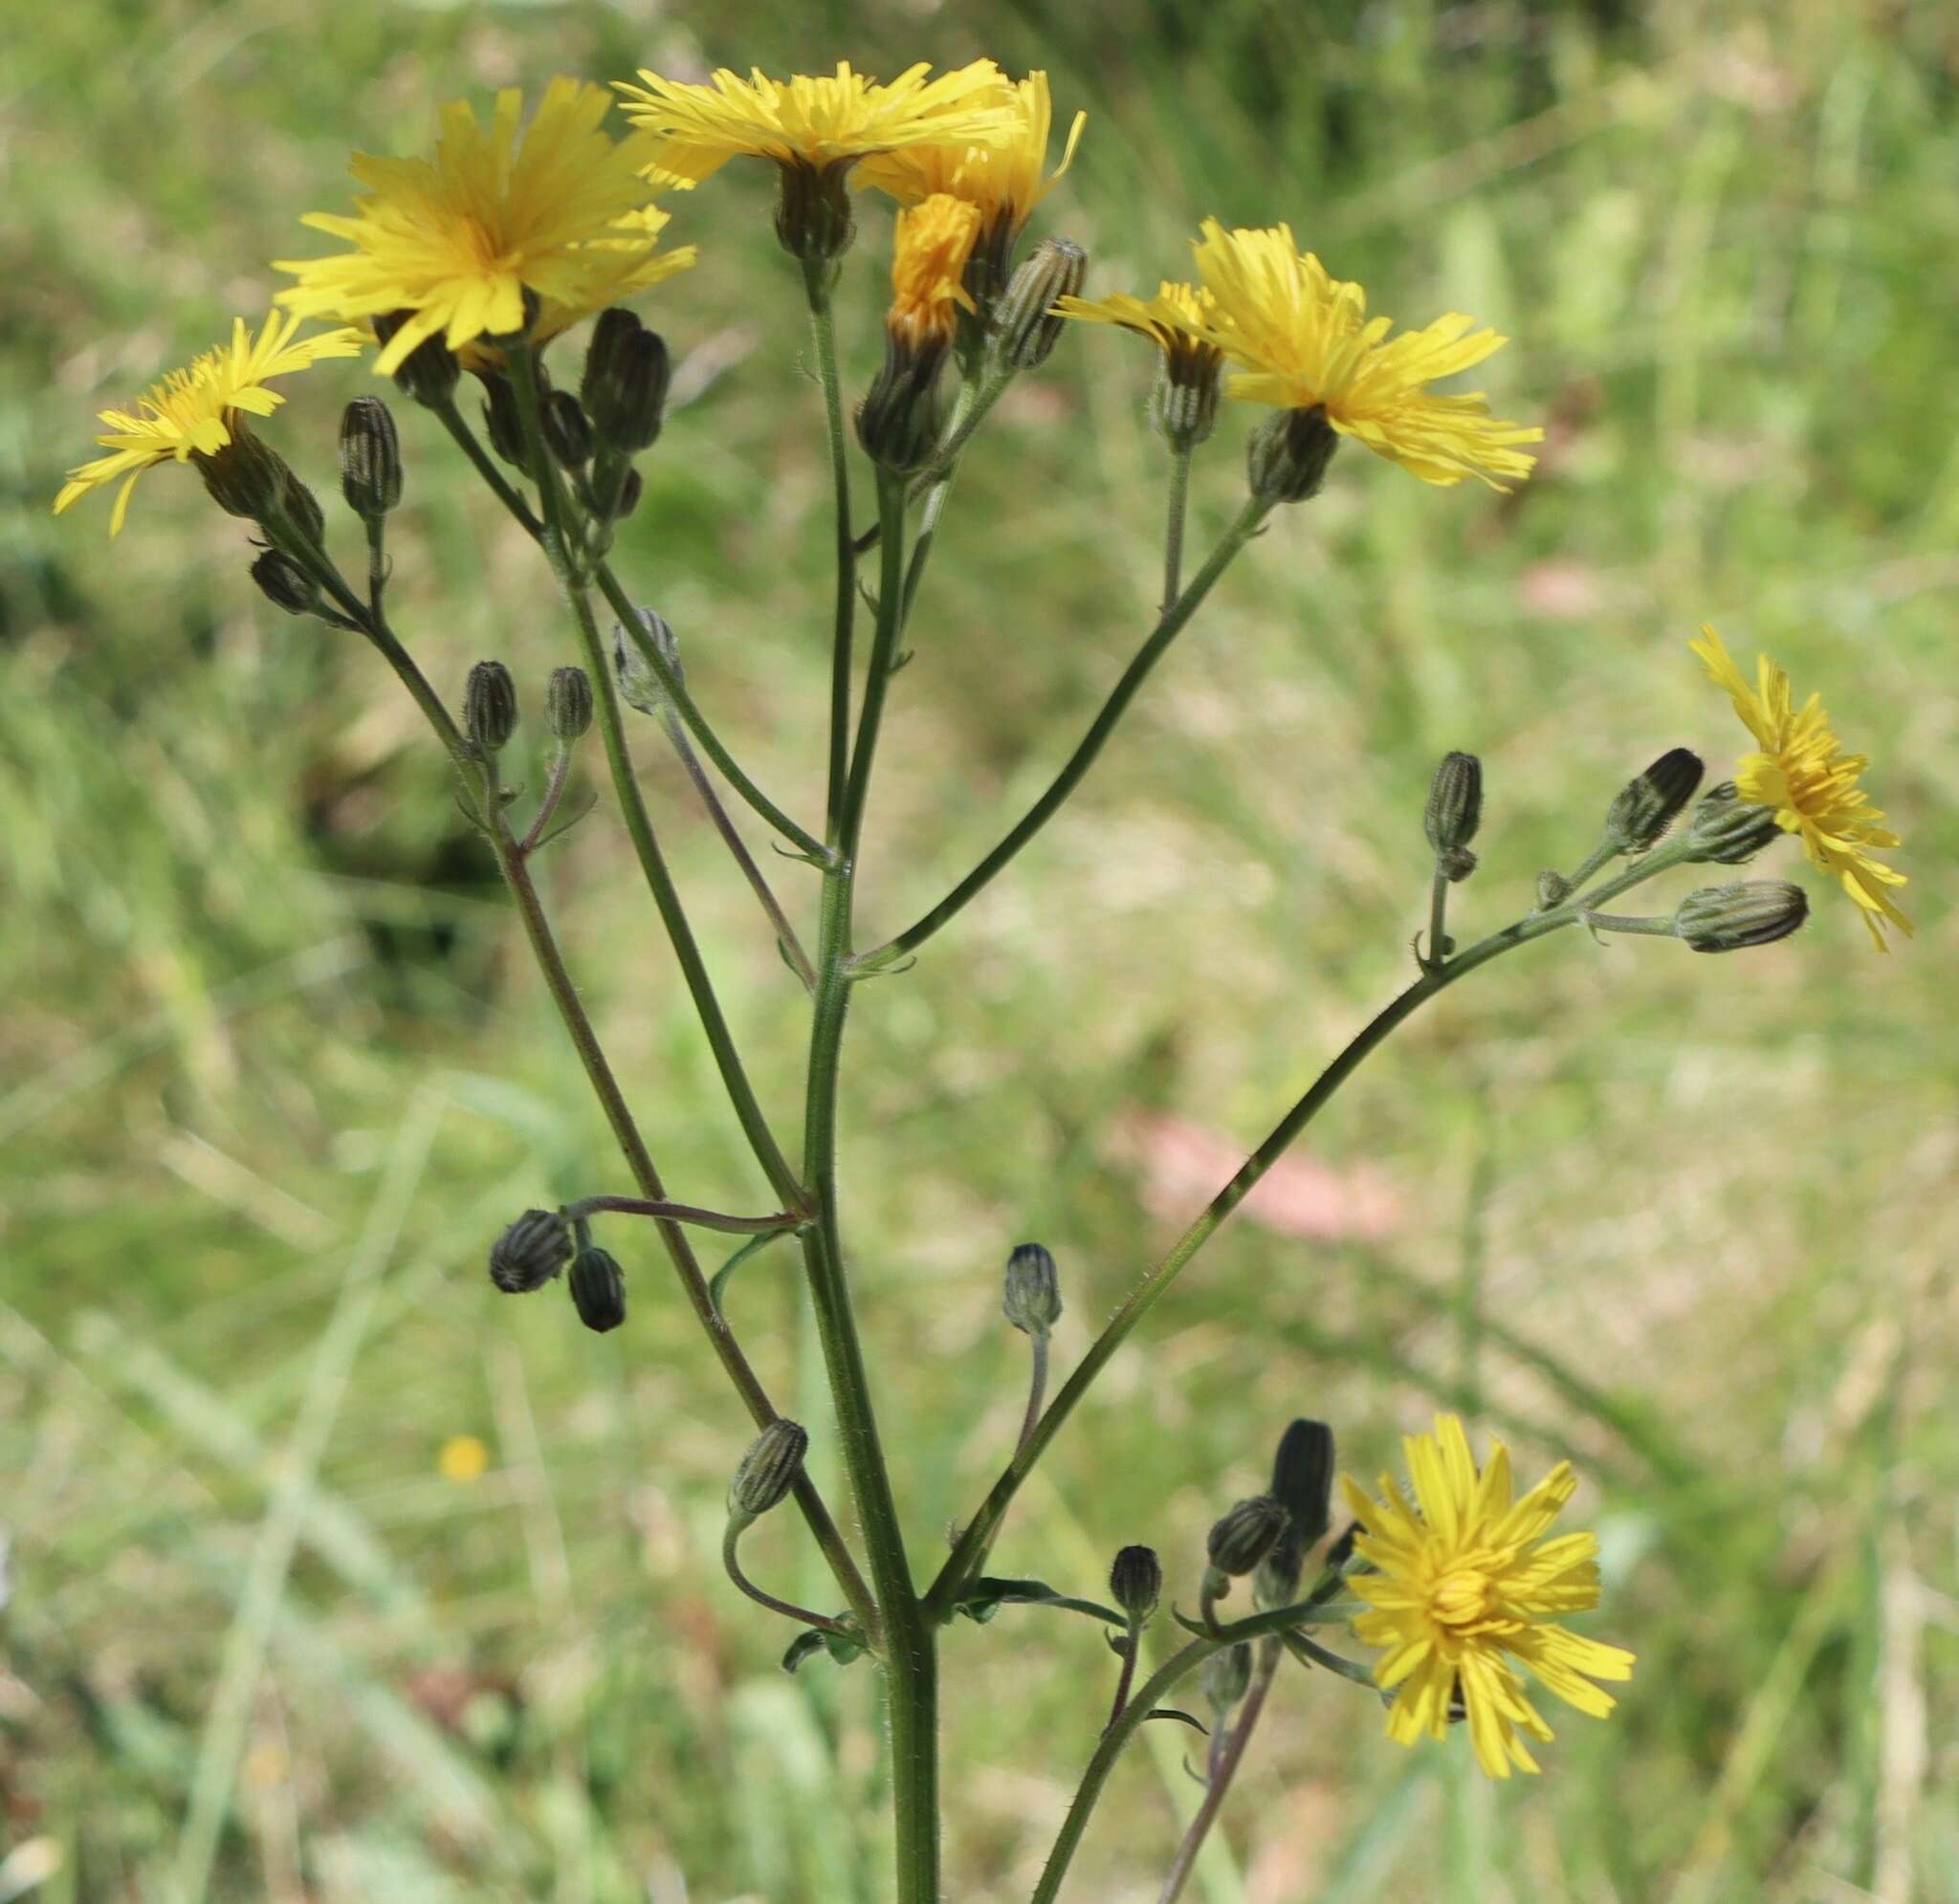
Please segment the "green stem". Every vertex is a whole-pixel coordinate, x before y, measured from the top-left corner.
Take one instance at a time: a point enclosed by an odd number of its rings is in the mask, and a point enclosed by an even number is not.
[[[938,1890],[936,1638],[916,1593],[881,1444],[850,1298],[838,1210],[836,1169],[839,1070],[850,985],[847,974],[856,855],[902,603],[904,492],[902,483],[886,476],[878,486],[885,532],[878,619],[855,754],[848,766],[832,829],[839,850],[825,878],[805,1119],[804,1175],[817,1203],[817,1222],[803,1237],[815,1320],[878,1601],[881,1647],[888,1677],[899,1904],[936,1904]]]
[[[1575,909],[1568,908],[1521,920],[1467,951],[1444,968],[1428,971],[1380,1011],[1326,1068],[1155,1268],[1141,1280],[1093,1343],[973,1519],[926,1596],[929,1609],[937,1618],[949,1617],[948,1598],[978,1554],[983,1551],[1024,1478],[1113,1353],[1181,1272],[1358,1065],[1425,1001],[1493,956],[1575,921]]]
[[[836,840],[846,791],[851,707],[852,655],[856,588],[856,550],[850,527],[850,497],[848,457],[836,349],[829,268],[821,264],[804,263],[804,275],[818,374],[824,396],[834,500],[836,577],[827,777],[826,823],[828,839]]]
[[[1273,1636],[1261,1643],[1253,1679],[1231,1725],[1222,1751],[1216,1755],[1204,1796],[1182,1839],[1159,1894],[1158,1904],[1174,1904],[1181,1895],[1211,1829],[1218,1817],[1266,1702],[1283,1652],[1283,1641]]]
[[[1177,600],[1179,591],[1193,446],[1185,442],[1171,445],[1171,470],[1167,508],[1164,564],[1164,581],[1160,612],[1167,614]]]
[[[1588,906],[1581,916],[1589,929],[1618,933],[1662,936],[1678,936],[1672,915],[1619,915],[1601,912]]]
[[[1193,615],[1230,561],[1255,532],[1269,506],[1253,498],[1248,501],[1196,578],[1161,618],[1130,664],[1062,772],[1013,829],[947,897],[898,936],[854,961],[853,972],[861,975],[890,966],[937,932],[992,881],[1060,808],[1088,772],[1154,667]]]
[[[749,1522],[737,1517],[731,1517],[725,1531],[722,1551],[723,1565],[732,1582],[747,1596],[765,1608],[798,1622],[829,1633],[855,1640],[859,1637],[847,1623],[802,1607],[774,1595],[757,1586],[740,1567],[737,1556],[738,1539]]]
[[[804,855],[821,864],[829,857],[825,845],[799,824],[767,797],[738,764],[693,700],[678,671],[647,632],[633,602],[607,563],[597,563],[592,576],[624,630],[657,677],[662,693],[736,793],[761,818]]]
[[[955,406],[947,435],[935,450],[933,462],[911,480],[909,494],[913,497],[926,494],[939,483],[950,480],[951,471],[963,449],[1017,373],[1014,366],[996,360],[974,381],[974,393],[969,401]],[[883,532],[881,521],[869,527],[852,544],[854,554],[861,557],[878,546]]]
[[[541,432],[535,368],[527,349],[514,346],[507,354],[529,457],[546,514],[542,544],[574,616],[582,641],[611,776],[627,826],[735,1111],[772,1187],[787,1207],[803,1209],[806,1195],[776,1141],[751,1085],[652,828],[627,746],[615,679],[584,587],[570,558],[563,496]]]
[[[1449,882],[1439,863],[1432,876],[1429,929],[1426,954],[1419,961],[1425,970],[1439,968],[1446,961],[1448,947],[1445,926]]]
[[[1289,1635],[1304,1619],[1323,1617],[1310,1601],[1255,1615],[1222,1628],[1216,1637],[1198,1635],[1171,1656],[1113,1718],[1098,1740],[1043,1872],[1030,1904],[1054,1904],[1093,1808],[1121,1752],[1143,1722],[1181,1679],[1215,1652],[1242,1641]]]
[[[937,527],[947,504],[957,466],[956,460],[947,463],[933,478],[927,491],[906,573],[903,594],[903,620],[909,621],[922,575],[935,538]],[[951,429],[956,435],[975,405],[980,382],[975,375],[962,380],[951,417]]]
[[[536,848],[560,802],[567,780],[572,755],[571,747],[560,741],[550,771],[546,788],[531,824],[518,843],[518,851],[526,857]]]
[[[487,836],[551,996],[635,1182],[649,1200],[665,1200],[665,1188],[566,968],[517,843],[492,799],[484,809]],[[780,1418],[763,1387],[719,1310],[685,1231],[674,1221],[661,1221],[657,1230],[691,1306],[758,1430]],[[481,764],[433,688],[383,616],[365,618],[362,630],[392,667],[469,785],[482,771]],[[813,1481],[804,1474],[794,1489],[800,1510],[844,1595],[868,1633],[875,1629],[876,1609],[869,1587]],[[331,592],[352,602],[351,593],[323,550],[311,552]]]
[[[435,407],[433,412],[504,507],[534,539],[544,541],[545,528],[524,499],[503,474],[489,451],[485,449],[451,399]]]
[[[660,1199],[636,1198],[608,1193],[583,1197],[562,1207],[565,1219],[573,1221],[603,1214],[624,1215],[689,1224],[723,1234],[772,1236],[796,1227],[800,1219],[796,1213],[779,1212],[758,1216],[743,1216]]]

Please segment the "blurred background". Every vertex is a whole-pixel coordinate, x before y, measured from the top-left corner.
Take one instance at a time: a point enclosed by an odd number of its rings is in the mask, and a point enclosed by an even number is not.
[[[628,1325],[605,1339],[556,1292],[495,1298],[482,1274],[498,1228],[526,1204],[623,1186],[621,1171],[445,771],[405,698],[354,639],[277,614],[245,578],[246,536],[167,470],[112,549],[99,497],[56,522],[47,512],[96,412],[261,311],[348,154],[422,150],[440,101],[645,65],[693,75],[994,56],[1090,115],[1076,164],[1036,221],[1082,240],[1096,289],[1154,289],[1205,215],[1290,222],[1336,273],[1416,324],[1464,309],[1518,340],[1486,368],[1499,412],[1546,424],[1538,478],[1515,496],[1435,491],[1352,449],[1238,565],[1166,665],[1081,797],[912,971],[865,989],[847,1080],[847,1188],[857,1290],[914,1549],[929,1561],[1008,1448],[1024,1393],[1024,1345],[999,1315],[1008,1247],[1034,1237],[1058,1257],[1064,1369],[1137,1274],[1409,969],[1423,920],[1420,807],[1434,760],[1468,747],[1486,759],[1483,868],[1455,902],[1463,929],[1528,907],[1534,872],[1583,852],[1606,800],[1673,744],[1721,769],[1742,741],[1684,645],[1711,621],[1818,689],[1905,839],[1918,938],[1887,958],[1784,846],[1818,904],[1799,938],[1734,959],[1574,933],[1499,963],[1422,1016],[1351,1085],[1115,1364],[1022,1504],[1001,1568],[1097,1591],[1120,1544],[1156,1543],[1192,1602],[1213,1516],[1261,1482],[1286,1421],[1335,1426],[1345,1464],[1371,1478],[1441,1404],[1510,1441],[1522,1474],[1570,1454],[1586,1476],[1574,1523],[1599,1529],[1608,1579],[1592,1629],[1637,1650],[1640,1667],[1607,1723],[1563,1713],[1543,1777],[1491,1790],[1458,1740],[1404,1753],[1354,1689],[1288,1672],[1193,1894],[1230,1899],[1959,1899],[1959,1423],[1953,1412],[1959,22],[1938,0],[1093,0],[283,6],[273,0],[79,0],[8,11],[0,29],[0,1898],[873,1900],[884,1893],[874,1676],[776,1662],[788,1635],[717,1566],[725,1479],[747,1438],[649,1241],[616,1225]],[[1021,383],[968,457],[895,690],[860,908],[869,933],[908,923],[1043,787],[1146,628],[1157,577],[1162,452],[1141,424],[1151,353],[1099,330]],[[677,205],[702,263],[644,303],[693,396],[649,462],[624,573],[678,630],[701,703],[760,779],[807,817],[821,807],[828,491],[797,286],[768,227],[768,179],[739,164]],[[1115,1668],[1088,1622],[1013,1608],[948,1637],[952,1894],[1024,1897],[1100,1723]],[[569,954],[670,1180],[690,1200],[759,1206],[610,799],[539,865]],[[506,659],[534,711],[570,639],[535,557],[405,403],[409,494],[394,532],[397,623],[446,692],[486,653]],[[804,1003],[656,733],[641,736],[649,792],[760,1089],[793,1133]],[[1199,1793],[1172,1726],[1120,1767],[1078,1865],[1083,1898],[1146,1899]],[[772,1390],[824,1438],[825,1401],[788,1253],[763,1254],[730,1293]],[[358,365],[292,384],[270,435],[335,505],[332,437]],[[842,295],[847,383],[876,353],[889,208],[869,200]],[[1198,462],[1200,552],[1242,494],[1232,416]],[[805,1597],[825,1582],[787,1515],[747,1548],[764,1579]],[[806,919],[814,886],[788,863],[774,877]]]

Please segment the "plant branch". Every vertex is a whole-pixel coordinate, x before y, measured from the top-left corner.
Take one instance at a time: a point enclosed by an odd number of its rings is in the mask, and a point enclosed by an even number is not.
[[[1269,505],[1250,499],[1192,582],[1164,615],[1133,659],[1061,773],[1022,820],[951,893],[905,931],[852,963],[858,976],[889,967],[930,938],[969,904],[1046,824],[1087,774],[1141,686],[1236,554],[1254,534]]]
[[[861,1637],[845,1622],[802,1607],[774,1595],[757,1586],[739,1566],[737,1551],[739,1538],[745,1523],[731,1517],[724,1534],[722,1556],[724,1567],[733,1583],[748,1597],[769,1609],[811,1628],[855,1641]]]
[[[807,1218],[793,1212],[779,1212],[758,1216],[736,1215],[661,1199],[637,1198],[621,1194],[602,1193],[583,1197],[564,1206],[563,1214],[568,1221],[608,1213],[687,1224],[729,1235],[772,1235],[796,1228]]]
[[[1252,1680],[1221,1750],[1215,1752],[1205,1796],[1184,1833],[1159,1895],[1158,1904],[1174,1904],[1182,1893],[1200,1853],[1219,1815],[1268,1695],[1282,1653],[1282,1639],[1271,1636],[1261,1643]]]
[[[1167,615],[1177,600],[1179,592],[1193,447],[1187,442],[1171,445],[1171,469],[1167,505],[1164,560],[1164,581],[1159,612]]]
[[[808,262],[803,268],[817,370],[823,392],[834,502],[836,586],[832,647],[832,674],[827,763],[826,833],[835,842],[846,792],[851,709],[853,630],[856,601],[856,551],[850,527],[850,493],[847,441],[846,437],[829,275],[825,267]]]

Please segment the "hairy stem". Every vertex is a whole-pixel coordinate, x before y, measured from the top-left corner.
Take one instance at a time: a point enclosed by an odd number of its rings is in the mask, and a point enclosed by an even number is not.
[[[1167,505],[1164,559],[1164,581],[1159,612],[1168,615],[1179,593],[1193,445],[1180,443],[1171,446],[1171,468]]]
[[[739,1566],[737,1545],[746,1523],[731,1517],[724,1534],[722,1556],[724,1567],[733,1583],[747,1596],[765,1608],[809,1627],[854,1640],[858,1637],[846,1623],[781,1599],[758,1587]]]
[[[878,620],[854,756],[849,761],[833,830],[838,854],[825,873],[810,1055],[803,1172],[818,1206],[817,1223],[803,1234],[804,1255],[819,1339],[828,1375],[843,1452],[863,1528],[878,1607],[889,1699],[899,1904],[935,1904],[938,1894],[936,1632],[924,1616],[912,1576],[853,1315],[839,1215],[836,1170],[839,1076],[845,1021],[851,988],[847,974],[857,852],[891,659],[894,654],[902,611],[904,492],[901,481],[886,476],[879,485],[885,532]]]

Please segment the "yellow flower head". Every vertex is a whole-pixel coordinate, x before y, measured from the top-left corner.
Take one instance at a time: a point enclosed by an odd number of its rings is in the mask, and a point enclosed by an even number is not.
[[[442,1444],[437,1455],[437,1470],[444,1478],[456,1482],[469,1482],[480,1477],[488,1469],[491,1452],[477,1435],[464,1433],[451,1436]]]
[[[639,85],[618,82],[628,118],[652,137],[651,164],[673,181],[691,184],[706,179],[732,157],[751,155],[819,172],[927,141],[983,142],[1001,137],[1002,117],[995,98],[999,76],[991,61],[983,60],[927,80],[928,65],[919,62],[888,84],[874,82],[841,61],[833,77],[794,77],[783,84],[755,70],[747,80],[728,69],[717,70],[709,84],[681,83],[642,69]]]
[[[368,188],[350,216],[312,212],[302,222],[353,244],[351,252],[275,264],[300,280],[280,297],[292,310],[355,318],[408,313],[377,359],[377,371],[390,375],[423,340],[441,334],[451,349],[526,329],[526,292],[537,298],[541,321],[560,329],[611,299],[658,281],[694,262],[693,247],[655,255],[664,215],[648,207],[654,188],[644,178],[650,142],[638,137],[616,142],[600,126],[611,100],[600,87],[561,77],[551,82],[528,129],[519,134],[521,94],[501,90],[487,129],[465,100],[447,105],[433,158],[395,160],[357,154],[350,169]]]
[[[1702,639],[1689,643],[1761,749],[1741,758],[1734,776],[1740,798],[1772,810],[1783,830],[1800,835],[1811,863],[1838,880],[1861,914],[1879,950],[1886,951],[1885,921],[1909,935],[1912,926],[1884,889],[1908,883],[1905,876],[1874,857],[1869,849],[1896,847],[1901,843],[1858,785],[1868,756],[1844,753],[1816,694],[1798,711],[1794,710],[1789,677],[1765,655],[1758,656],[1757,687],[1750,689],[1714,628],[1703,625]]]
[[[1382,1477],[1378,1503],[1344,1476],[1341,1483],[1349,1507],[1364,1528],[1354,1550],[1374,1571],[1354,1571],[1348,1583],[1370,1609],[1352,1622],[1365,1643],[1388,1649],[1375,1666],[1376,1682],[1396,1696],[1388,1716],[1389,1735],[1408,1746],[1424,1734],[1442,1739],[1457,1705],[1465,1714],[1479,1763],[1493,1778],[1538,1769],[1519,1734],[1549,1741],[1553,1734],[1530,1702],[1519,1666],[1527,1667],[1546,1688],[1589,1716],[1604,1717],[1616,1702],[1591,1681],[1628,1679],[1633,1654],[1567,1630],[1553,1616],[1593,1608],[1598,1601],[1596,1536],[1585,1532],[1547,1538],[1548,1528],[1576,1488],[1571,1464],[1562,1463],[1514,1504],[1508,1451],[1497,1441],[1480,1477],[1460,1418],[1440,1414],[1432,1433],[1404,1438],[1405,1457],[1417,1499],[1412,1505],[1390,1476]]]
[[[363,343],[357,331],[344,327],[296,341],[300,317],[273,311],[255,339],[242,318],[235,318],[230,342],[204,352],[187,367],[171,371],[140,397],[136,414],[111,408],[99,414],[107,430],[96,440],[112,452],[73,469],[53,505],[57,514],[90,491],[123,477],[111,518],[110,536],[120,534],[136,479],[155,464],[214,454],[230,446],[243,429],[239,413],[269,416],[285,398],[267,386],[271,379],[291,374],[323,359],[358,355]]]
[[[1013,82],[994,69],[988,103],[1000,109],[1002,123],[999,137],[987,143],[967,137],[932,139],[867,158],[858,176],[859,184],[883,190],[907,207],[942,193],[970,203],[979,208],[983,235],[981,244],[998,277],[1003,279],[1014,246],[1033,210],[1070,165],[1087,116],[1079,111],[1072,121],[1060,164],[1050,175],[1046,170],[1052,119],[1047,75],[1039,71]]]
[[[1162,352],[1167,373],[1176,383],[1195,383],[1215,370],[1223,355],[1209,334],[1217,319],[1217,302],[1207,288],[1162,280],[1156,296],[1147,299],[1120,293],[1092,300],[1065,295],[1055,307],[1062,315],[1078,320],[1112,324],[1152,339]]]
[[[1332,279],[1315,256],[1298,252],[1289,227],[1227,230],[1211,218],[1195,248],[1200,274],[1217,307],[1205,333],[1241,369],[1228,382],[1229,396],[1288,408],[1323,407],[1332,427],[1428,482],[1447,486],[1472,475],[1499,491],[1529,475],[1536,459],[1517,447],[1541,441],[1543,430],[1492,418],[1481,393],[1433,395],[1423,386],[1482,362],[1508,340],[1490,330],[1472,332],[1473,319],[1461,314],[1444,315],[1424,328],[1390,339],[1391,319],[1368,317],[1362,287]]]
[[[891,305],[886,322],[892,339],[911,347],[950,341],[955,326],[954,306],[972,309],[972,300],[961,285],[961,276],[980,229],[980,214],[974,205],[944,194],[935,194],[898,213],[895,227]]]

